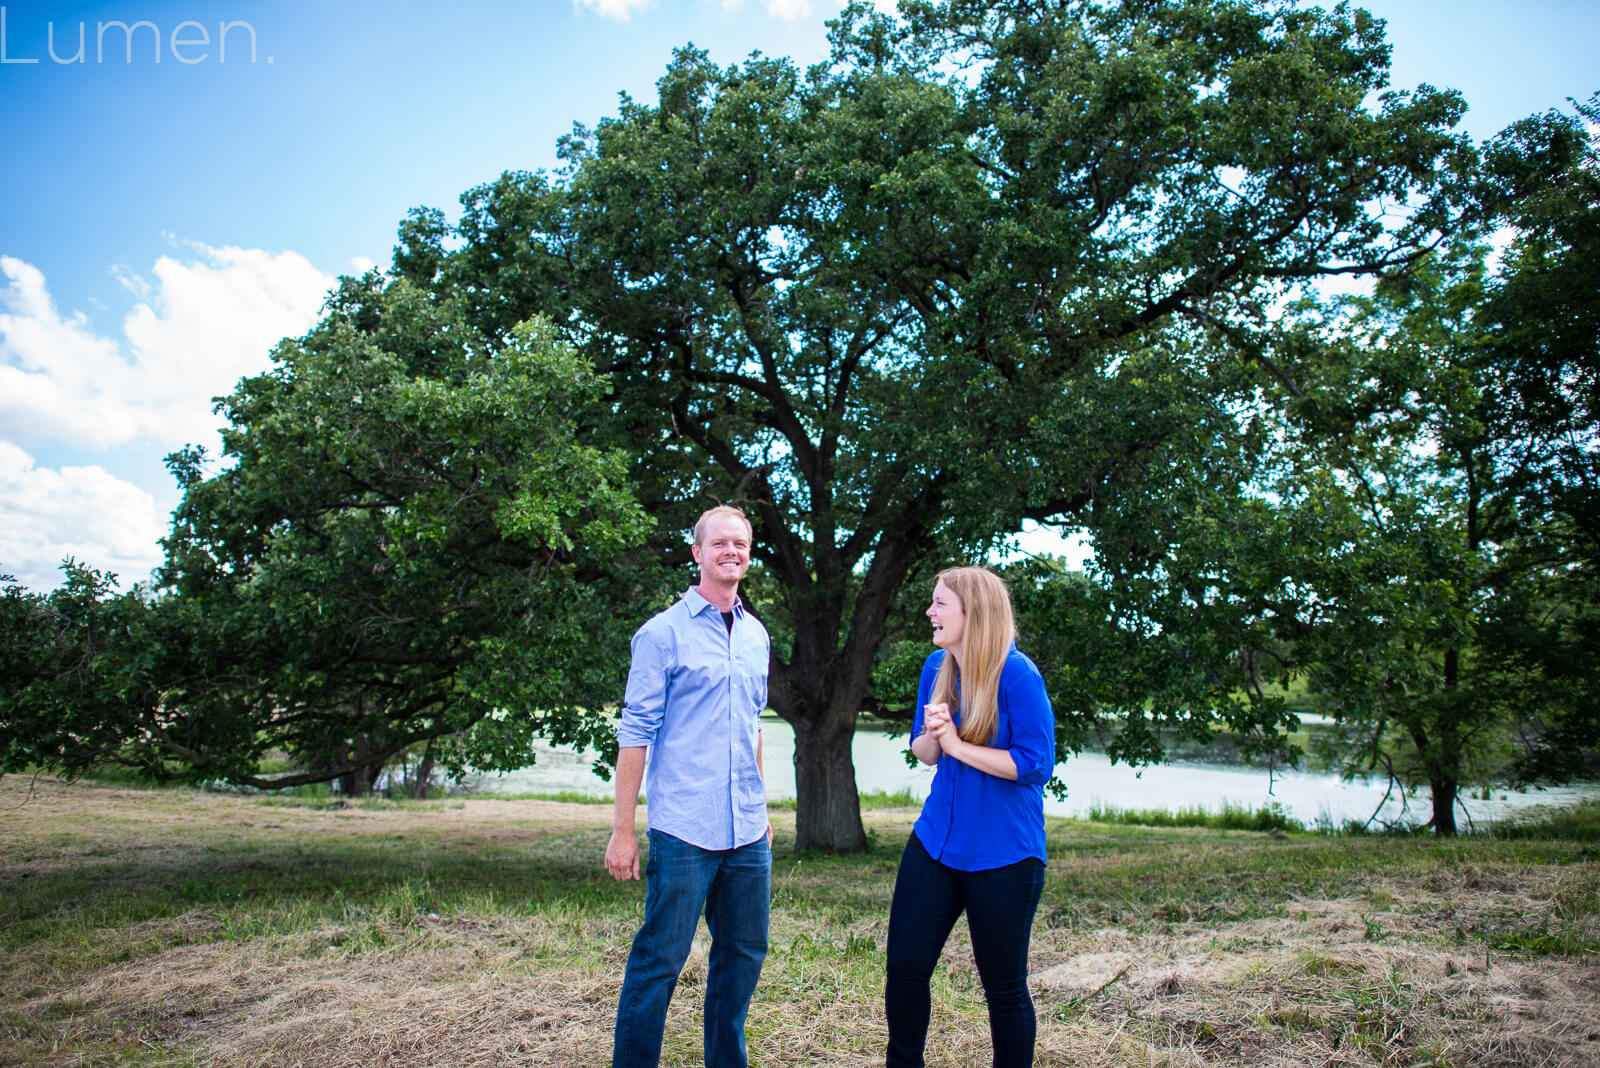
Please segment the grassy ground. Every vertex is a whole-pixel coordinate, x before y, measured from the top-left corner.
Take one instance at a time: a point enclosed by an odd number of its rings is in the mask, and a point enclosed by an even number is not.
[[[606,805],[491,799],[353,804],[72,785],[10,777],[0,783],[0,1064],[263,1065],[604,1065],[627,944],[640,918],[641,885],[611,882],[599,866],[610,817]],[[1041,1065],[1600,1065],[1600,812],[1590,810],[1522,836],[1439,842],[1423,837],[1325,837],[1051,821],[1051,867],[1031,946]],[[761,1066],[881,1064],[883,942],[889,891],[914,808],[881,803],[865,813],[876,847],[861,857],[792,856],[793,810],[778,810],[771,952],[748,1024],[753,1063]],[[961,926],[937,975],[930,1065],[987,1065],[989,1049],[983,1001]],[[703,944],[684,972],[669,1021],[666,1064],[698,1064]]]

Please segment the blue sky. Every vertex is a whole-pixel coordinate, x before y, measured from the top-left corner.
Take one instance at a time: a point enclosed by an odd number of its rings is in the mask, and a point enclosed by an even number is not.
[[[388,263],[398,222],[415,205],[455,210],[460,193],[509,169],[551,168],[558,136],[614,111],[619,90],[647,100],[674,47],[691,42],[728,64],[756,50],[809,63],[825,55],[825,21],[839,11],[839,0],[475,0],[453,4],[365,0],[290,3],[135,0],[112,4],[0,1],[0,396],[0,568],[36,590],[53,586],[67,554],[137,581],[153,566],[177,494],[161,458],[185,443],[216,444],[209,398],[269,365],[272,343],[309,327],[334,276]],[[1600,34],[1600,5],[1584,2],[1381,1],[1363,5],[1388,21],[1396,87],[1430,84],[1462,90],[1470,108],[1464,127],[1481,139],[1519,118],[1600,91],[1600,66],[1590,58]]]

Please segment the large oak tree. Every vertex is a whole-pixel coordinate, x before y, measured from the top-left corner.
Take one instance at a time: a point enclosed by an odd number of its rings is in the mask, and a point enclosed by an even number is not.
[[[979,554],[1028,519],[1093,529],[1130,495],[1160,495],[1165,466],[1187,461],[1196,419],[1233,421],[1257,374],[1283,375],[1266,340],[1268,304],[1297,285],[1330,275],[1380,272],[1415,257],[1459,212],[1445,179],[1469,151],[1451,129],[1463,106],[1451,92],[1389,92],[1383,25],[1363,12],[1219,0],[1119,4],[906,0],[892,19],[856,3],[834,23],[832,60],[807,71],[761,56],[724,68],[692,48],[677,53],[651,104],[624,98],[618,113],[567,137],[558,174],[510,173],[465,195],[459,222],[420,209],[405,223],[394,271],[407,284],[463,303],[474,326],[490,338],[541,312],[609,379],[608,416],[589,427],[600,441],[629,449],[641,497],[674,537],[713,498],[741,503],[757,517],[757,557],[778,595],[762,609],[777,617],[772,706],[797,732],[798,846],[852,849],[864,845],[849,748],[902,584],[931,563]]]

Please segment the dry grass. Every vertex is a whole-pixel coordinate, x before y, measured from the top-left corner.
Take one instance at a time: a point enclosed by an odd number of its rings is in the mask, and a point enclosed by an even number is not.
[[[605,1065],[626,945],[637,923],[641,888],[608,881],[598,865],[610,819],[607,807],[530,801],[480,801],[326,808],[191,792],[143,792],[44,782],[0,779],[0,950],[0,1064],[295,1065]],[[1261,835],[1112,828],[1052,823],[1052,870],[1032,941],[1041,1065],[1600,1065],[1600,856],[1592,845],[1270,838]],[[866,817],[883,846],[863,858],[788,857],[793,814],[780,812],[771,953],[748,1025],[753,1063],[763,1066],[881,1064],[883,934],[894,865],[913,812],[877,809]],[[930,1065],[986,1065],[990,1054],[982,996],[960,926],[938,974]],[[665,1064],[700,1063],[698,1006],[704,977],[703,946],[685,969],[669,1020]]]

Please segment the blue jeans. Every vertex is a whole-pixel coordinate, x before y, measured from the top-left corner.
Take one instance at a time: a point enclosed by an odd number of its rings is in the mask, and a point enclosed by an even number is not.
[[[903,854],[891,904],[887,943],[886,1013],[888,1028],[887,1068],[921,1068],[931,1009],[930,981],[948,936],[961,912],[966,911],[975,961],[986,996],[995,1068],[1027,1068],[1032,1065],[1037,1025],[1028,988],[1028,952],[1033,918],[1042,893],[1045,865],[1034,857],[997,869],[969,872],[948,867],[931,857],[913,832]]]
[[[618,1006],[614,1035],[613,1068],[655,1068],[659,1061],[668,1004],[692,944],[699,917],[704,912],[711,937],[704,1006],[704,1061],[707,1068],[743,1068],[747,1064],[744,1035],[746,1013],[767,952],[772,852],[765,836],[746,846],[726,851],[705,850],[656,830],[650,830],[644,922],[632,944]]]

